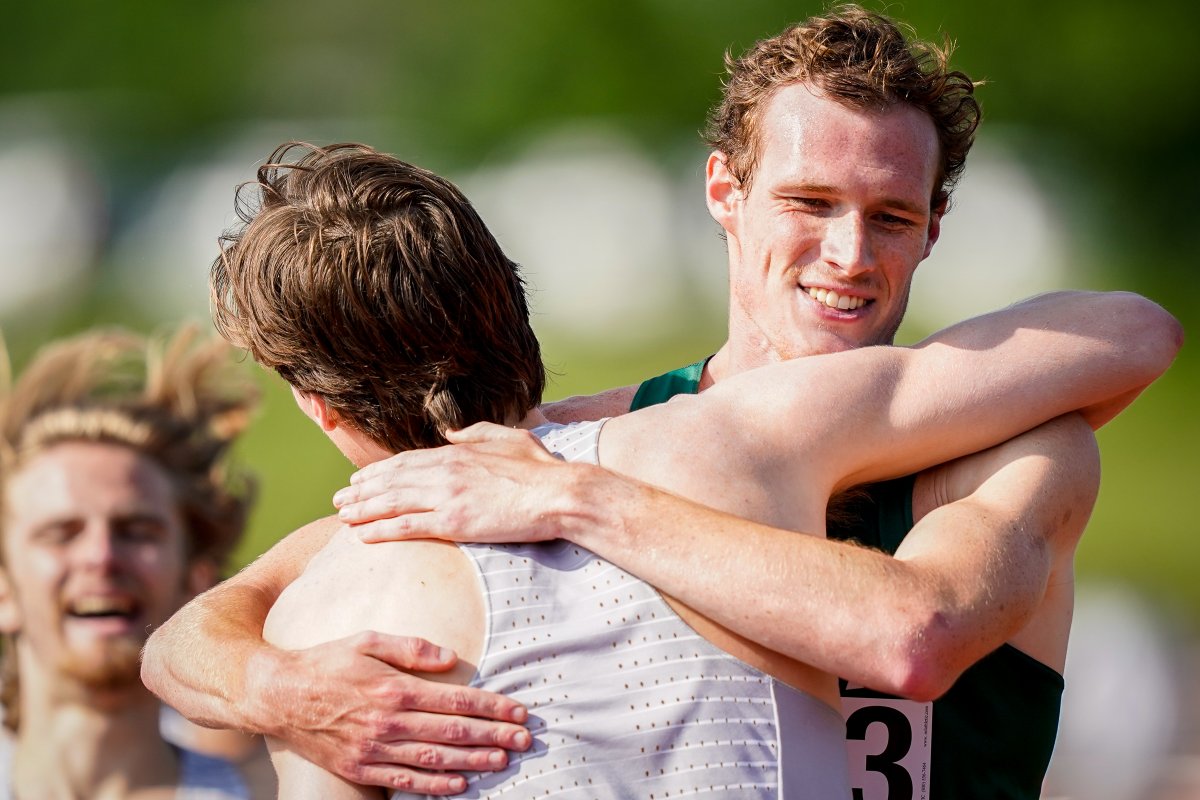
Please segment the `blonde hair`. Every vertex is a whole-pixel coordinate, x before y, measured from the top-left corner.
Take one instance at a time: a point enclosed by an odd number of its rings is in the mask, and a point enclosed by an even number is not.
[[[171,336],[148,338],[118,329],[97,330],[47,345],[38,351],[19,377],[14,380],[6,349],[0,341],[0,468],[9,476],[35,456],[59,443],[80,441],[108,443],[129,447],[160,465],[172,483],[185,526],[188,560],[207,559],[222,568],[242,534],[254,493],[253,481],[244,473],[230,471],[228,457],[233,442],[244,429],[259,398],[247,372],[234,366],[231,347],[214,337],[201,341],[194,327],[184,325]],[[6,638],[1,668],[6,724],[15,729],[17,679],[11,637]]]

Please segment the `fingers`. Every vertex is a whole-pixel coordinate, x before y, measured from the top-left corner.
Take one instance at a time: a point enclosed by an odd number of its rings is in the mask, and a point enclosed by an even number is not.
[[[355,507],[350,507],[342,520],[356,525],[355,532],[362,542],[374,543],[415,539],[433,539],[452,538],[444,535],[443,526],[438,523],[440,517],[436,512],[420,513],[409,513],[403,517],[379,519],[372,519],[365,517],[361,520],[355,517]]]
[[[464,716],[451,716],[447,713],[433,713],[421,711],[411,711],[393,716],[390,725],[382,728],[375,741],[387,743],[378,745],[378,752],[382,753],[394,747],[429,745],[446,745],[461,748],[477,748],[525,751],[533,741],[529,731],[519,724]],[[373,751],[361,759],[364,763],[383,760]],[[414,762],[408,765],[419,765]]]
[[[518,437],[527,438],[529,432],[488,422],[478,422],[460,430],[449,430],[444,432],[447,441],[456,444],[479,444],[496,441],[519,441]]]
[[[428,773],[389,764],[382,764],[356,769],[342,776],[355,783],[365,786],[379,786],[420,795],[444,796],[458,794],[466,790],[467,784],[464,776],[447,773]]]
[[[422,770],[488,772],[502,769],[508,765],[508,753],[503,749],[488,747],[461,747],[413,742],[376,745],[369,756],[374,762],[354,766],[347,777],[358,783],[369,785],[382,785],[419,793],[456,793],[465,790],[465,781],[461,775],[426,772]]]
[[[396,471],[392,471],[364,476],[359,473],[352,477],[352,484],[337,491],[333,498],[334,505],[341,508],[373,499],[392,498],[388,501],[400,505],[406,503],[405,497],[415,498],[420,496],[423,491],[437,486],[417,471],[401,472],[398,466]]]
[[[338,509],[339,520],[348,524],[353,524],[391,518],[410,513],[430,511],[433,507],[429,498],[430,492],[391,490],[373,493],[358,486],[341,490],[334,496],[334,502]]]
[[[376,659],[399,669],[428,672],[442,672],[451,669],[457,662],[457,656],[452,649],[441,647],[419,637],[396,636],[368,631],[355,635],[355,646],[362,654]],[[443,686],[443,684],[429,684],[433,686]]]
[[[427,740],[460,745],[496,745],[511,749],[511,736],[525,729],[517,727],[500,728],[486,720],[495,720],[522,723],[527,719],[527,711],[523,705],[502,695],[466,686],[434,682],[408,676],[397,676],[392,704],[415,711],[431,712],[432,719],[448,724],[446,715],[480,718],[475,720],[449,718],[454,724],[479,723],[467,729],[468,738],[460,738],[445,731],[437,731],[441,737]],[[417,637],[391,636],[374,632],[357,634],[357,646],[362,653],[400,669],[441,672],[450,669],[458,659],[454,652]],[[478,732],[503,738],[471,738]],[[427,739],[419,731],[414,738]]]

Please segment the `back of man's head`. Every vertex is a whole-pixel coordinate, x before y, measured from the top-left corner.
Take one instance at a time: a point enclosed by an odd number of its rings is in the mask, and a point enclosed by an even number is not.
[[[441,444],[443,431],[478,422],[521,418],[540,401],[545,379],[538,342],[531,328],[522,278],[464,196],[448,180],[360,144],[342,144],[318,148],[291,142],[278,148],[258,172],[258,180],[240,187],[237,205],[243,227],[225,234],[211,277],[213,316],[219,332],[303,392],[320,395],[335,414],[392,451]]]
[[[944,204],[961,174],[980,119],[980,108],[973,95],[975,85],[966,74],[948,68],[952,47],[948,42],[940,46],[912,38],[893,20],[855,5],[844,5],[795,25],[770,38],[758,42],[738,58],[726,54],[727,77],[720,104],[711,112],[705,138],[709,145],[726,155],[731,173],[748,188],[754,174],[759,144],[759,123],[767,103],[778,88],[802,81],[833,99],[856,109],[882,109],[905,102],[930,115],[937,131],[941,155],[932,206]]]

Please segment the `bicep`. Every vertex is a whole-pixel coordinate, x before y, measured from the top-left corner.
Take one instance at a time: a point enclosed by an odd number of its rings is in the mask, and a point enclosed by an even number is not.
[[[895,554],[897,558],[923,568],[937,570],[963,594],[983,593],[990,605],[1025,614],[1040,600],[1054,565],[1071,559],[1095,499],[1099,478],[1099,460],[1094,438],[1088,424],[1075,414],[1051,421],[992,449],[931,469],[918,478],[916,502],[933,508],[918,509],[920,517]]]
[[[938,512],[965,500],[986,509],[996,518],[1019,523],[1053,550],[1072,551],[1085,526],[1098,491],[1100,472],[1099,454],[1094,435],[1087,422],[1079,414],[1068,414],[1043,424],[1000,445],[928,470],[920,476],[915,509],[918,518],[917,531],[936,520]]]

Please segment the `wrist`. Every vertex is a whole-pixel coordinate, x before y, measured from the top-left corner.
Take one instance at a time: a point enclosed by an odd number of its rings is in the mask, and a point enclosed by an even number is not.
[[[238,730],[278,738],[292,726],[286,715],[293,706],[286,694],[289,680],[295,673],[292,663],[295,658],[295,654],[264,643],[245,660],[244,676],[241,684],[242,696],[228,698],[238,714]]]
[[[571,469],[572,478],[560,497],[564,504],[555,511],[561,537],[606,557],[612,558],[626,540],[628,532],[622,512],[636,500],[636,491],[639,485],[619,477],[607,470],[597,466],[580,464]]]

